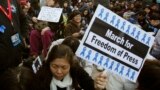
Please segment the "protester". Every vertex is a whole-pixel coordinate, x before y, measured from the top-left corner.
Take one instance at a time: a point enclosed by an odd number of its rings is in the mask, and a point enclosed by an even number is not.
[[[18,90],[63,90],[67,90],[70,88],[77,90],[81,89],[88,90],[99,90],[103,89],[112,90],[135,90],[136,84],[115,74],[107,71],[107,75],[102,75],[103,68],[96,68],[90,63],[75,56],[76,51],[80,42],[79,41],[85,33],[85,30],[88,26],[92,16],[94,13],[96,8],[99,3],[110,9],[118,15],[122,16],[133,24],[141,27],[145,31],[149,32],[153,32],[156,36],[154,44],[151,50],[151,55],[158,59],[160,58],[159,39],[160,32],[158,30],[160,27],[160,21],[159,4],[154,3],[150,3],[146,5],[142,2],[153,1],[151,0],[88,0],[0,0],[0,90]],[[159,84],[158,69],[158,64],[153,63],[146,61],[146,62],[138,79],[139,87],[138,85],[138,90],[159,90],[158,86]],[[23,57],[24,47],[30,48],[31,52],[31,59],[33,60],[25,59],[23,62],[26,67],[27,65],[31,68],[33,61],[37,56],[41,55],[45,57],[47,54],[46,60],[44,60],[43,65],[38,72],[35,77],[26,73],[23,73],[24,70],[20,69],[19,70],[17,66],[22,62]],[[37,18],[42,6],[46,6],[54,8],[62,8],[63,10],[61,16],[60,21],[56,23],[39,21]],[[26,36],[30,42],[26,44]],[[20,80],[25,80],[29,80],[24,83]],[[30,25],[30,29],[28,29],[28,20]],[[149,71],[145,70],[146,66]],[[27,61],[30,61],[29,66]],[[26,68],[25,70],[27,73],[28,71]],[[60,45],[54,45],[55,43]],[[78,63],[74,62],[78,60]],[[28,77],[24,76],[28,74]],[[27,37],[29,35],[31,37]],[[152,67],[156,67],[156,69]],[[72,59],[70,58],[75,57]],[[71,81],[67,80],[70,79]],[[31,82],[28,84],[26,83]],[[67,37],[70,36],[70,38]]]
[[[39,55],[43,55],[41,56],[45,57],[48,51],[48,49],[51,43],[54,39],[55,33],[57,29],[58,31],[59,25],[61,23],[57,22],[59,23],[47,22],[43,21],[39,21],[34,25],[36,26],[37,24],[42,24],[39,22],[44,22],[49,24],[45,26],[46,27],[40,28],[37,30],[36,29],[38,28],[33,28],[36,30],[32,30],[31,34],[30,35],[30,39],[31,49],[30,47],[31,52],[31,56],[35,58]],[[46,0],[46,5],[44,5],[50,7],[54,8],[58,8],[59,7],[59,3],[58,0]],[[37,25],[39,26],[41,25]]]
[[[80,88],[85,90],[89,90],[102,89],[105,87],[106,81],[106,77],[100,74],[97,78],[99,78],[98,81],[95,81],[95,86],[97,87],[94,87],[94,82],[84,70],[78,64],[74,63],[73,57],[74,55],[72,51],[68,46],[64,45],[57,45],[53,47],[49,53],[48,57],[46,61],[43,65],[38,72],[37,75],[39,82],[36,84],[38,85],[40,89],[38,90],[59,90],[63,89],[72,90],[70,89],[80,90]]]
[[[12,68],[6,71],[5,72],[1,77],[0,84],[0,90],[36,90],[38,89],[34,88],[34,83],[33,83],[35,80],[35,75],[32,70],[29,69],[25,67],[21,66],[21,67]]]
[[[160,58],[160,30],[159,30],[156,35],[155,38],[154,45],[153,43],[152,49],[150,53],[151,55],[155,57],[155,58],[159,60]]]
[[[154,34],[156,34],[160,28],[160,14],[156,12],[150,12],[149,16],[147,20],[148,20],[148,23],[144,26],[144,30],[148,32],[154,32]]]
[[[41,51],[43,51],[47,52],[48,47],[48,43],[46,42],[50,42],[53,41],[49,38],[53,36],[53,35],[50,30],[50,29],[47,24],[47,23],[42,21],[38,21],[34,26],[34,29],[36,30],[32,30],[30,34],[30,41],[29,39],[30,43],[30,55],[34,58],[35,58],[40,55],[43,54],[44,55],[46,54]],[[47,34],[45,38],[46,39],[43,43],[42,41],[42,34],[41,36],[42,30],[45,30],[43,29],[47,29],[45,33],[43,35],[46,34]]]
[[[72,12],[72,10],[70,6],[68,1],[64,1],[62,6],[63,10],[63,20],[64,26],[66,26],[68,22],[68,18],[69,16]]]
[[[160,62],[156,60],[146,60],[146,62],[145,62],[143,67],[138,78],[138,90],[160,90],[160,86],[159,88],[160,82]]]
[[[69,20],[70,20],[65,29],[65,33],[64,31],[65,37],[70,36],[72,36],[78,38],[82,38],[83,34],[81,33],[80,32],[83,26],[82,27],[81,20],[81,15],[80,11],[76,10],[74,10],[71,14],[69,18]]]
[[[63,44],[68,46],[72,49],[73,53],[75,54],[77,49],[80,43],[80,41],[78,39],[71,36],[67,37],[63,39],[59,39],[55,41],[53,41],[48,51],[48,54],[52,48],[56,45],[58,45]],[[82,68],[83,66],[83,68],[89,75],[90,77],[92,73],[92,67],[93,67],[92,63],[86,61],[81,59],[82,58],[79,58],[75,55],[74,54],[74,59],[76,63],[77,62]],[[48,56],[45,57],[48,58]]]
[[[59,7],[59,3],[58,0],[46,0],[46,6],[53,7]]]
[[[84,27],[85,30],[88,26],[91,19],[91,15],[88,8],[85,8],[82,12],[81,17],[82,15],[82,19],[81,22]]]
[[[0,75],[6,70],[9,68],[15,67],[22,62],[22,52],[24,45],[24,41],[23,41],[27,33],[26,33],[27,31],[25,27],[27,26],[27,23],[26,18],[23,13],[20,7],[20,3],[16,0],[0,0],[0,33]]]

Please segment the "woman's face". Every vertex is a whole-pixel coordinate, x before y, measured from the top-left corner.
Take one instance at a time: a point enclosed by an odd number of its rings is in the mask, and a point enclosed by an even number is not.
[[[29,9],[31,6],[30,2],[27,2],[25,6],[25,8]]]
[[[87,15],[88,14],[88,10],[85,10],[84,13],[84,15]]]
[[[70,69],[70,65],[68,61],[69,60],[67,60],[64,58],[57,58],[51,62],[50,65],[50,69],[53,75],[57,80],[61,80],[69,73]]]
[[[133,9],[134,8],[134,4],[131,4],[131,8]]]
[[[55,0],[46,0],[46,5],[50,7],[54,6],[55,4]]]
[[[154,26],[156,26],[160,24],[160,20],[150,20],[150,23]]]
[[[68,7],[68,3],[65,2],[64,5],[64,7]]]
[[[79,14],[75,16],[74,16],[73,20],[77,23],[80,23],[81,21],[81,15]]]
[[[23,8],[22,8],[24,13],[27,13],[29,11],[30,7],[31,7],[30,2],[26,2],[26,3]]]

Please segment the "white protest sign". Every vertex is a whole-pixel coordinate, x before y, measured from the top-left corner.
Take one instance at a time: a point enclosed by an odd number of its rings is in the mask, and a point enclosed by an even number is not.
[[[33,61],[32,68],[34,72],[34,73],[38,73],[37,72],[42,65],[42,62],[40,56],[39,56]]]
[[[55,8],[44,6],[41,8],[41,10],[38,16],[38,20],[46,21],[51,22],[59,22],[62,12],[62,8]]]
[[[113,72],[134,82],[136,82],[138,76],[145,61],[146,56],[148,53],[154,41],[154,37],[153,36],[148,34],[143,30],[127,21],[108,9],[102,6],[103,5],[98,5],[98,6],[92,19],[88,27],[80,45],[77,50],[76,53],[77,56],[82,58],[83,59],[93,63]]]

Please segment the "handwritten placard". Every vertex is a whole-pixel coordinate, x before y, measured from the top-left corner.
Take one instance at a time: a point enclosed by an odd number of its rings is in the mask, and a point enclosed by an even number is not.
[[[49,22],[59,22],[62,12],[63,9],[61,8],[55,8],[44,6],[41,8],[41,10],[38,16],[38,20],[46,21]]]

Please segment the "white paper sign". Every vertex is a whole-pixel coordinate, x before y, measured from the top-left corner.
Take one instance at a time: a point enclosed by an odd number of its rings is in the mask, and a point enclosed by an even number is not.
[[[41,10],[38,16],[38,20],[46,21],[51,22],[59,22],[62,12],[62,8],[55,8],[44,6],[41,8]]]
[[[36,72],[37,74],[37,72],[42,65],[42,61],[39,55],[33,62],[32,67],[32,68],[35,74]]]
[[[81,43],[76,52],[77,56],[82,58],[82,59],[86,60],[113,72],[134,82],[136,82],[138,76],[145,61],[146,56],[150,50],[152,45],[154,41],[154,37],[146,32],[135,25],[132,24],[118,15],[106,8],[99,4],[92,19],[86,31]]]

